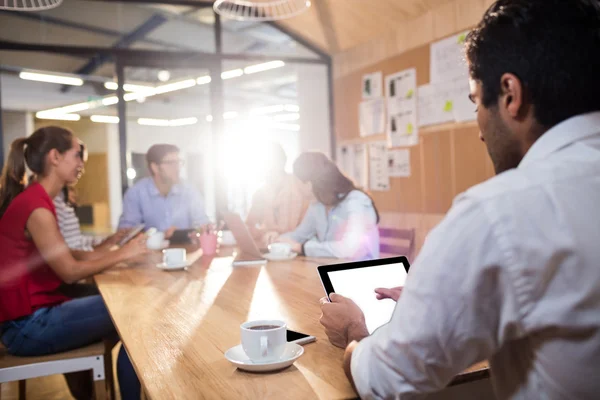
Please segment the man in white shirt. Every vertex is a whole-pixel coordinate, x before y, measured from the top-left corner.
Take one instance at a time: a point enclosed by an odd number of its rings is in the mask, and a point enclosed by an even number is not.
[[[331,303],[322,301],[322,322],[332,343],[347,348],[343,366],[361,398],[412,398],[441,389],[457,374],[478,361],[489,360],[493,385],[499,399],[597,399],[600,392],[600,202],[600,3],[596,0],[497,0],[467,39],[466,52],[471,78],[471,99],[478,105],[477,121],[498,175],[458,196],[444,220],[431,232],[411,271],[390,322],[368,337],[363,314],[351,300],[333,294]]]

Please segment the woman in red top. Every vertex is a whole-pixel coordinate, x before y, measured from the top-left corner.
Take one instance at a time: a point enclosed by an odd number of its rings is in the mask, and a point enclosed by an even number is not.
[[[0,179],[0,282],[0,336],[9,353],[19,356],[37,356],[70,350],[110,337],[116,337],[116,332],[100,295],[71,299],[62,291],[65,284],[71,284],[100,272],[130,258],[147,252],[144,235],[140,235],[118,250],[106,253],[75,251],[68,248],[60,233],[52,200],[65,185],[75,182],[83,169],[83,147],[70,131],[59,127],[47,127],[36,130],[30,137],[17,139],[12,143],[9,156]],[[139,398],[139,383],[127,356],[122,347],[117,366],[122,399]],[[36,182],[26,187],[26,166],[37,176]]]

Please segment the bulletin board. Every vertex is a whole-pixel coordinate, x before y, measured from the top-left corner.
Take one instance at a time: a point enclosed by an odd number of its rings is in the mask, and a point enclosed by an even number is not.
[[[423,128],[419,129],[419,144],[408,148],[410,153],[411,176],[403,178],[390,178],[390,191],[369,191],[380,212],[419,213],[446,213],[450,207],[454,197],[469,188],[493,176],[493,168],[485,146],[479,139],[479,129],[475,121],[466,123],[451,123]],[[417,86],[430,83],[430,45],[425,45],[380,62],[346,76],[336,79],[334,86],[334,107],[337,144],[378,141],[387,140],[384,134],[365,137],[359,136],[359,104],[362,99],[361,84],[363,75],[380,71],[386,76],[410,68],[415,68],[417,72]]]

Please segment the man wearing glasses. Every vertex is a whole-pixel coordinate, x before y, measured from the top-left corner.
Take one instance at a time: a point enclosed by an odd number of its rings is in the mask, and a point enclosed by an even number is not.
[[[153,227],[160,231],[171,231],[175,229],[189,229],[208,224],[209,220],[204,209],[204,202],[200,194],[192,187],[180,182],[180,169],[184,162],[179,157],[179,147],[169,144],[157,144],[150,147],[146,155],[147,163],[151,176],[140,180],[126,192],[123,203],[123,212],[119,221],[119,229],[134,227],[143,223],[148,228]]]

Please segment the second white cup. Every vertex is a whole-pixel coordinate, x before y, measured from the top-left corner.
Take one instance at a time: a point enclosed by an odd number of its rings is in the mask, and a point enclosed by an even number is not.
[[[151,249],[159,249],[162,247],[165,235],[164,236],[164,232],[155,232],[154,234],[150,235],[147,239],[147,247]]]
[[[183,248],[173,248],[169,249],[163,249],[163,263],[168,266],[177,265],[186,262],[186,250]]]

